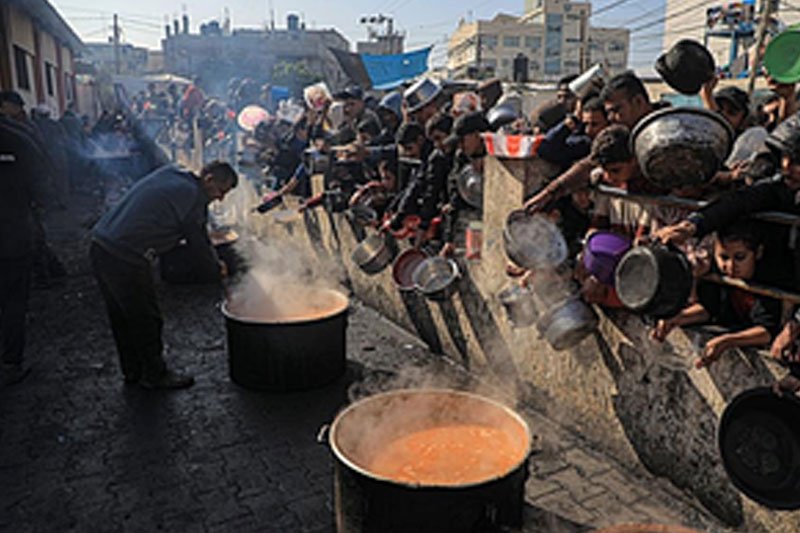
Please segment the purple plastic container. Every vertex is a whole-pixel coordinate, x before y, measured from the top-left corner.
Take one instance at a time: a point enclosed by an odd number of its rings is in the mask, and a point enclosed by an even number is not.
[[[583,255],[583,263],[588,272],[592,274],[601,282],[607,285],[614,285],[614,275],[616,267],[621,258],[631,247],[631,243],[628,238],[611,232],[597,231],[590,236],[585,245]]]

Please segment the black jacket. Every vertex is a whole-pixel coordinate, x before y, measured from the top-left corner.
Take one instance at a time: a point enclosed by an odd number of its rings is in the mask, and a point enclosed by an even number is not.
[[[47,159],[31,137],[13,120],[0,116],[0,261],[24,260],[32,255],[34,247],[34,207],[43,205],[48,200],[48,172]]]

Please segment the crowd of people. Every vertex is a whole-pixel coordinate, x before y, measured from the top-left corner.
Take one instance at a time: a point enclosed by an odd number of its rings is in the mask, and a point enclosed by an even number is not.
[[[545,216],[560,227],[572,255],[573,275],[584,301],[610,308],[623,308],[612,279],[601,278],[580,260],[584,244],[595,232],[611,232],[636,245],[659,241],[677,246],[690,261],[695,284],[685,309],[654,324],[651,337],[662,342],[675,327],[710,322],[727,330],[705,344],[696,364],[709,366],[729,348],[771,345],[771,354],[795,371],[800,365],[795,343],[800,333],[800,313],[790,319],[780,300],[718,281],[723,278],[791,290],[797,287],[794,254],[796,237],[791,227],[764,223],[747,216],[767,210],[797,213],[800,184],[800,123],[794,83],[780,83],[767,76],[770,92],[757,102],[734,85],[717,88],[717,77],[706,80],[697,90],[703,106],[726,121],[735,138],[730,156],[708,182],[667,188],[647,178],[632,147],[632,130],[668,103],[652,101],[644,83],[632,72],[623,72],[576,94],[570,88],[576,76],[560,79],[555,97],[527,116],[522,110],[522,98],[495,79],[473,84],[449,84],[426,78],[386,94],[371,94],[354,85],[333,93],[318,84],[306,91],[304,103],[275,104],[268,89],[248,80],[232,80],[226,100],[207,98],[195,84],[181,92],[174,85],[161,92],[153,86],[134,98],[132,109],[102,117],[93,130],[142,137],[139,119],[158,117],[200,124],[206,139],[234,134],[241,173],[265,198],[261,213],[277,206],[284,195],[300,196],[304,210],[325,203],[330,209],[358,215],[379,230],[409,239],[412,246],[446,257],[465,252],[469,225],[482,219],[480,189],[476,198],[474,176],[483,180],[487,133],[535,137],[536,156],[558,171],[520,205],[507,207]],[[230,165],[212,161],[197,175],[171,168],[152,140],[144,138],[141,144],[153,147],[142,178],[103,218],[93,232],[92,261],[109,310],[126,381],[152,388],[189,386],[191,378],[168,370],[160,353],[161,320],[146,259],[166,252],[189,234],[210,269],[220,276],[209,239],[200,237],[207,222],[206,206],[236,186],[238,178]],[[36,218],[37,207],[65,196],[33,179],[11,185],[10,207],[0,212],[15,224],[3,224],[2,260],[18,266],[3,270],[3,360],[15,380],[26,373],[21,365],[20,305],[28,296],[8,289],[27,285],[38,225],[19,222]],[[16,170],[39,178],[59,175],[50,166],[74,169],[88,131],[73,112],[57,122],[33,112],[29,121],[13,94],[4,93],[0,127],[28,152],[11,155]],[[633,194],[711,201],[699,211],[604,193],[601,184]],[[237,117],[246,106],[262,106],[265,118],[248,130],[237,129]],[[523,284],[535,283],[535,275],[510,261],[506,273]],[[313,194],[312,175],[324,174],[324,192]],[[53,138],[58,127],[65,143],[42,143],[42,137]],[[800,390],[800,382],[790,376],[782,385]]]
[[[642,120],[670,104],[652,101],[644,83],[633,73],[625,71],[579,96],[568,89],[574,75],[560,80],[556,99],[538,107],[531,117],[523,115],[515,94],[505,94],[496,79],[470,88],[449,88],[426,78],[405,89],[371,100],[357,87],[348,88],[311,108],[295,124],[261,123],[252,138],[266,173],[276,177],[278,193],[306,196],[308,205],[317,205],[308,180],[315,166],[309,154],[331,154],[326,171],[326,196],[335,191],[341,209],[365,206],[375,211],[378,228],[394,233],[412,229],[412,244],[446,256],[464,248],[465,227],[482,216],[480,203],[470,202],[457,182],[466,168],[482,175],[486,149],[483,135],[494,132],[538,136],[536,156],[560,168],[560,174],[529,197],[523,206],[530,214],[540,213],[555,221],[578,257],[585,240],[597,230],[625,236],[633,245],[659,241],[678,245],[691,263],[695,283],[687,307],[675,316],[656,322],[651,337],[662,342],[674,327],[708,322],[725,327],[727,332],[712,338],[698,355],[697,366],[710,365],[728,349],[739,347],[771,347],[772,355],[794,370],[798,359],[794,343],[800,332],[800,314],[789,322],[780,300],[707,279],[709,275],[790,290],[797,287],[793,243],[791,228],[747,218],[760,211],[797,212],[796,192],[800,185],[800,124],[794,83],[780,83],[767,76],[770,91],[756,100],[733,84],[719,89],[716,76],[704,82],[697,93],[704,108],[722,116],[735,134],[732,152],[713,178],[705,183],[668,189],[647,179],[632,148],[631,132]],[[585,302],[622,309],[613,281],[601,281],[577,259],[574,274]],[[699,211],[603,194],[596,185],[606,185],[632,193],[712,202]],[[527,282],[530,272],[509,262],[507,274]]]

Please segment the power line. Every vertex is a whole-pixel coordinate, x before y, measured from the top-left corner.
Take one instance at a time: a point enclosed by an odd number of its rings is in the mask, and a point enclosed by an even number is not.
[[[616,0],[598,9],[597,11],[593,12],[591,16],[593,17],[600,14],[617,8],[622,5],[629,2],[631,0]]]

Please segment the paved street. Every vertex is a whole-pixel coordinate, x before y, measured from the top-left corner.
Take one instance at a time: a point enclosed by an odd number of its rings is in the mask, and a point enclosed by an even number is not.
[[[332,466],[328,449],[315,443],[317,432],[347,401],[385,388],[411,385],[418,376],[434,376],[433,383],[469,386],[471,378],[368,309],[357,304],[348,330],[350,363],[346,377],[323,389],[300,394],[265,394],[244,390],[229,382],[224,341],[224,326],[217,304],[220,298],[217,288],[161,287],[168,361],[197,375],[197,385],[186,391],[156,394],[123,384],[100,296],[88,270],[84,224],[91,220],[91,199],[77,197],[70,212],[56,213],[50,222],[52,242],[69,269],[69,278],[49,288],[34,290],[31,306],[28,356],[36,367],[26,383],[0,391],[0,530],[12,532],[41,531],[198,531],[332,532]],[[681,523],[712,531],[721,530],[709,516],[659,480],[636,477],[532,409],[524,412],[539,439],[527,490],[526,531],[563,532],[588,531],[602,525],[634,521]]]

